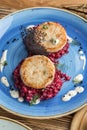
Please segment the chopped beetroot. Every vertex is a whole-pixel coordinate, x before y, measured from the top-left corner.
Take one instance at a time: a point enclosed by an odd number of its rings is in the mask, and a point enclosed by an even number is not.
[[[68,42],[62,49],[57,52],[51,53],[50,52],[48,56],[52,62],[56,63],[56,60],[62,57],[63,55],[68,53],[69,46]]]
[[[22,81],[20,75],[20,68],[21,64],[19,64],[17,68],[14,70],[13,74],[15,85],[15,86],[19,91],[21,97],[25,97],[23,98],[27,101],[31,101],[34,95],[37,95],[35,94],[39,95],[40,99],[40,100],[44,100],[54,97],[56,94],[57,96],[57,94],[60,90],[64,82],[70,80],[70,77],[65,74],[64,75],[61,71],[57,70],[56,71],[55,76],[53,82],[44,89],[36,89],[31,87],[27,87]]]
[[[45,87],[47,88],[41,89],[36,89],[28,86],[28,88],[22,81],[20,75],[20,67],[23,61],[16,67],[16,68],[13,73],[15,87],[19,90],[20,96],[24,98],[26,101],[30,102],[33,98],[35,95],[39,95],[40,100],[46,100],[51,98],[57,95],[60,90],[62,86],[65,81],[69,81],[70,79],[70,77],[63,73],[59,70],[56,69],[56,71],[53,82],[49,85],[47,86]],[[48,56],[51,61],[55,63],[59,63],[60,62],[56,60],[60,58],[63,56],[63,55],[68,53],[69,46],[68,42],[60,51],[53,53],[49,53],[49,55]],[[29,56],[33,56],[31,55],[33,54],[29,55]]]

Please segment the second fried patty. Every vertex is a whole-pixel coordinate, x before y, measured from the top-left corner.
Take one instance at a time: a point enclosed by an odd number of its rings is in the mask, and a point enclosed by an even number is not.
[[[34,54],[39,54],[48,55],[48,53],[57,52],[60,50],[66,45],[67,41],[67,35],[65,30],[62,25],[58,24],[60,23],[52,22],[46,22],[44,23],[43,23],[34,28],[29,29],[28,32],[27,36],[25,37],[24,42],[28,50]]]
[[[30,57],[25,59],[22,64],[20,70],[20,75],[23,82],[26,86],[34,88],[39,89],[45,88],[47,85],[51,84],[52,80],[53,81],[55,73],[55,67],[52,61],[48,58],[47,57],[42,55],[43,56],[39,55],[34,55],[36,56],[32,56]]]

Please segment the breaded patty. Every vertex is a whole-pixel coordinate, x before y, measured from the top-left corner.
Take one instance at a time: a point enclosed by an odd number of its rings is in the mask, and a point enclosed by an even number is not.
[[[46,22],[41,24],[36,28],[35,32],[36,31],[34,35],[34,41],[45,48],[46,51],[47,49],[47,52],[56,52],[60,50],[64,47],[67,42],[67,35],[65,30],[62,25],[58,24],[60,23],[52,22]]]
[[[32,56],[28,58],[25,59],[22,64],[20,68],[20,75],[23,82],[26,86],[34,88],[39,89],[45,88],[47,85],[51,84],[52,80],[53,81],[55,73],[55,67],[53,63],[50,59],[45,56],[41,55],[36,55]]]

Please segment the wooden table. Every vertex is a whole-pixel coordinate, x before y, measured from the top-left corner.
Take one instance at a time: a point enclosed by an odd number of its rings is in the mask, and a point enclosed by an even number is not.
[[[69,115],[64,117],[53,119],[40,120],[34,119],[28,119],[20,117],[17,116],[7,112],[4,110],[0,108],[0,116],[5,116],[19,121],[25,124],[26,125],[31,127],[32,128],[34,129],[32,130],[69,130],[70,128],[71,122],[74,115],[74,114]],[[61,8],[69,10],[77,14],[78,14],[83,17],[87,19],[87,5],[85,4],[80,4],[82,5],[74,6],[76,5],[72,6],[68,5],[64,6],[59,6],[59,8]],[[16,10],[15,8],[5,7],[1,6],[3,7],[0,6],[0,17],[1,19],[4,15],[5,16],[10,13],[15,11]]]

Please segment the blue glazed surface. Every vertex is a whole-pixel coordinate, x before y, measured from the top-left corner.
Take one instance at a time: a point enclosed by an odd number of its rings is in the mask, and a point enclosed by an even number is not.
[[[43,22],[48,21],[53,21],[58,22],[64,26],[68,35],[73,38],[77,38],[79,42],[80,42],[86,57],[87,57],[87,22],[79,17],[75,15],[65,11],[51,8],[35,8],[31,9],[27,9],[10,15],[0,20],[0,58],[2,55],[2,51],[6,49],[8,49],[7,61],[8,63],[3,72],[4,73],[0,73],[0,78],[4,75],[6,76],[9,82],[12,87],[14,84],[12,78],[12,73],[15,68],[21,60],[25,58],[27,54],[25,47],[22,41],[22,38],[20,32],[20,26],[23,25],[25,26],[30,25],[37,25]],[[71,80],[68,82],[64,83],[64,84],[61,90],[56,97],[53,98],[49,100],[43,101],[39,104],[34,106],[29,106],[29,104],[24,102],[25,103],[20,103],[15,99],[12,98],[9,93],[9,88],[6,88],[1,82],[0,85],[0,104],[5,107],[13,111],[26,116],[30,116],[37,117],[37,116],[44,117],[57,116],[62,115],[68,112],[70,112],[78,108],[87,102],[87,78],[86,80],[87,74],[87,63],[83,72],[82,67],[83,62],[79,59],[78,52],[79,46],[76,46],[70,45],[69,52],[68,54],[64,56],[60,59],[60,63],[64,63],[67,67],[64,68],[63,71],[70,76],[71,76]],[[72,80],[78,73],[82,73],[84,75],[84,79],[82,85],[84,86],[85,90],[83,93],[79,94],[71,99],[71,100],[67,102],[63,102],[62,100],[62,96],[67,92],[72,89],[74,89],[74,86],[72,82]],[[14,38],[18,39],[16,41],[12,42]],[[9,41],[9,44],[6,43]]]

